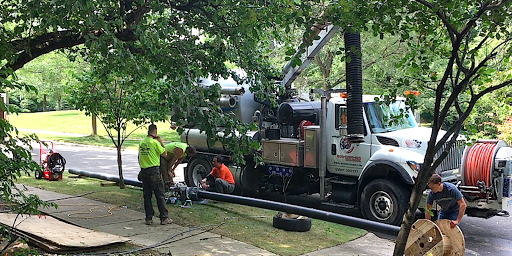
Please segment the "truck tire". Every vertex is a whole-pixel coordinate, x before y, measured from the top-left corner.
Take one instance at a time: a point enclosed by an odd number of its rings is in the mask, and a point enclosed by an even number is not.
[[[404,214],[408,207],[408,202],[411,193],[410,190],[398,185],[392,181],[383,179],[378,179],[367,184],[362,193],[361,197],[360,210],[364,218],[374,221],[395,225],[400,225]]]
[[[199,186],[201,180],[209,174],[212,169],[212,165],[211,164],[207,159],[203,158],[193,158],[187,166],[185,175],[185,180],[186,184],[190,187],[195,187]]]
[[[288,231],[303,232],[309,231],[311,228],[311,219],[309,218],[302,218],[298,219],[288,218],[284,218],[277,215],[276,215],[274,216],[273,217],[273,227],[281,229]]]

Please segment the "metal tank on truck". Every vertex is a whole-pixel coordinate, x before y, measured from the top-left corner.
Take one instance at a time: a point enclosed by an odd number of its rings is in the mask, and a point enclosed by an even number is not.
[[[254,98],[247,85],[236,85],[230,80],[218,80],[224,94],[219,102],[224,111],[232,112],[236,118],[244,122],[256,122],[259,129],[246,135],[260,142],[260,149],[254,154],[259,154],[263,160],[262,165],[256,165],[248,155],[245,165],[227,164],[233,174],[237,190],[267,191],[292,195],[303,195],[320,194],[321,205],[358,209],[366,219],[398,225],[407,209],[410,196],[419,168],[423,161],[432,129],[419,127],[402,98],[388,105],[375,100],[379,96],[362,96],[361,91],[361,74],[360,59],[353,55],[351,64],[347,63],[347,89],[334,92],[321,92],[321,102],[300,102],[292,98],[282,99],[278,108],[273,108]],[[482,141],[467,149],[465,140],[461,137],[450,149],[441,148],[435,158],[445,151],[449,153],[436,170],[443,177],[443,181],[450,181],[458,184],[466,200],[468,215],[484,217],[500,214],[507,215],[512,204],[511,189],[511,163],[512,149],[502,141]],[[186,182],[190,186],[197,186],[200,180],[211,171],[211,159],[216,154],[230,154],[220,142],[209,144],[205,134],[196,129],[187,129],[181,136],[182,141],[195,146],[199,151],[189,161],[185,171]],[[285,77],[295,77],[304,69],[299,67],[283,72]],[[320,41],[338,28],[325,26]],[[389,119],[401,111],[408,113],[390,124]],[[483,165],[473,157],[485,157]],[[288,84],[289,79],[284,79],[282,84]],[[345,41],[352,41],[349,34]],[[310,55],[301,58],[312,59]],[[305,55],[315,52],[308,50]]]
[[[225,155],[229,155],[229,150],[219,141],[210,144],[206,134],[198,129],[186,129],[180,136],[181,141],[194,146],[195,146],[198,155],[188,160],[188,164],[185,173],[185,182],[190,186],[197,186],[200,182],[212,169],[211,162],[213,156],[217,154]],[[253,123],[253,115],[262,109],[262,104],[254,101],[254,95],[249,92],[249,84],[238,85],[232,78],[214,81],[207,79],[202,79],[199,86],[210,86],[217,83],[221,85],[221,96],[217,102],[224,112],[232,113],[234,117],[244,123]],[[239,188],[240,176],[240,168],[231,171],[234,172],[234,178]],[[250,131],[246,135],[255,139],[258,134],[258,131]],[[224,137],[221,131],[218,133],[219,137]]]

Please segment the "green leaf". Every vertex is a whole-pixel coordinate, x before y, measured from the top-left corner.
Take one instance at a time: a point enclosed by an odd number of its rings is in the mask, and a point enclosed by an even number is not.
[[[287,55],[291,55],[295,54],[296,50],[292,48],[289,48],[286,52],[285,54]]]

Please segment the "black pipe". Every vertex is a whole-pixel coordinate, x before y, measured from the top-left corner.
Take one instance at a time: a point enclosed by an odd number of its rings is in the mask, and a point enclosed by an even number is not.
[[[361,48],[360,35],[358,31],[353,31],[349,28],[344,34],[346,61],[346,79],[347,101],[347,131],[349,140],[356,143],[364,141],[364,127],[362,103],[362,67]]]
[[[310,217],[316,219],[327,221],[340,224],[354,227],[395,236],[398,234],[400,227],[382,223],[372,221],[349,216],[310,208],[277,202],[253,198],[211,192],[200,190],[196,194],[201,198],[203,198],[256,207],[273,210],[281,211]]]
[[[376,232],[397,236],[399,231],[399,227],[377,222],[325,211],[294,205],[260,199],[210,192],[202,190],[197,190],[197,197],[203,198],[250,206],[302,215],[317,219],[354,227]],[[119,176],[97,173],[74,169],[68,169],[68,173],[105,180],[119,182]],[[140,187],[142,187],[142,182],[124,178],[125,184]]]
[[[88,177],[95,178],[108,181],[119,182],[120,180],[119,176],[115,175],[111,175],[102,173],[97,173],[81,170],[75,169],[71,169],[71,168],[67,170],[69,173]],[[123,178],[125,184],[140,187],[142,187],[142,183],[140,181],[127,178]]]

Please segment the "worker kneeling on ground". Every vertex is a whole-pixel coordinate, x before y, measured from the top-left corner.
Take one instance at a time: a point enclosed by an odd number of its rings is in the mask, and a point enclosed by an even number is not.
[[[224,159],[220,156],[216,156],[212,162],[213,167],[212,171],[208,175],[208,176],[201,181],[201,187],[209,191],[221,193],[229,194],[233,192],[235,188],[235,184],[234,179],[229,169],[224,164]]]
[[[458,225],[464,214],[466,208],[466,204],[461,193],[456,186],[450,183],[445,182],[441,182],[441,177],[437,174],[433,174],[429,180],[428,186],[431,190],[427,196],[426,205],[425,218],[429,220],[431,219],[431,210],[434,200],[442,208],[439,212],[438,219],[447,219],[451,220],[450,224],[451,228],[453,228]]]
[[[167,152],[167,156],[161,156],[160,163],[160,169],[165,183],[171,186],[174,185],[173,179],[175,176],[175,170],[180,163],[181,163],[186,156],[191,156],[195,155],[196,151],[195,147],[182,142],[172,142],[165,145],[165,148]]]

